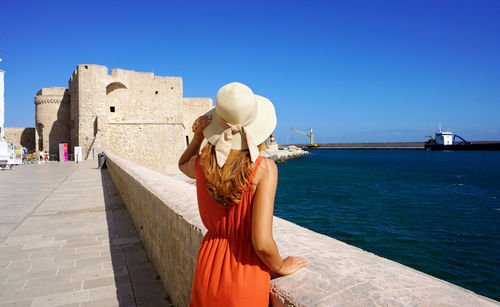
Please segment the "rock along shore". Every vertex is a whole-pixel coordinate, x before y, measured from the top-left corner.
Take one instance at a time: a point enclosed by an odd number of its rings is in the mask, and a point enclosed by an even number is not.
[[[264,152],[261,153],[261,155],[270,159],[278,163],[285,162],[286,160],[298,158],[305,155],[309,154],[309,152],[304,150],[303,149],[293,145],[292,145],[279,150],[268,150]]]

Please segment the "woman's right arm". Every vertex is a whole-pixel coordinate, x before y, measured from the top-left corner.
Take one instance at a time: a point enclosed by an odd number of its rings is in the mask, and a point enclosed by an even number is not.
[[[276,191],[278,174],[276,165],[273,160],[265,159],[260,168],[260,174],[257,187],[254,198],[252,217],[252,241],[254,249],[257,255],[268,268],[277,273],[283,275],[288,275],[295,272],[309,263],[305,258],[290,256],[282,260],[272,234],[273,213],[274,207],[274,200]]]
[[[194,122],[192,128],[194,135],[192,141],[188,145],[186,149],[179,159],[178,164],[179,169],[187,176],[191,178],[195,179],[196,176],[195,171],[195,159],[200,149],[200,147],[204,138],[203,134],[203,130],[210,124],[212,117],[204,115],[197,118]]]

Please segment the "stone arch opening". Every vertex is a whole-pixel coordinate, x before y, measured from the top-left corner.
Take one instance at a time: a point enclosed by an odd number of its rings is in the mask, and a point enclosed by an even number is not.
[[[43,143],[44,137],[43,133],[44,131],[44,125],[40,123],[39,122],[36,126],[38,134],[38,149],[39,151],[43,151],[44,149]]]
[[[128,89],[123,83],[119,82],[115,82],[108,84],[106,87],[106,95],[108,95],[115,90],[120,89]]]

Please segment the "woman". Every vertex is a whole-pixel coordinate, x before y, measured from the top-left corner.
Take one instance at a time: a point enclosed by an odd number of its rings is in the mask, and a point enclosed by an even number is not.
[[[267,306],[269,301],[270,270],[282,275],[289,275],[308,264],[305,258],[291,256],[282,260],[273,237],[272,230],[274,199],[277,183],[277,168],[274,162],[259,155],[259,148],[276,127],[276,117],[274,108],[271,102],[265,98],[254,94],[248,87],[240,83],[230,83],[220,89],[215,100],[215,108],[197,119],[193,125],[194,138],[179,160],[179,169],[189,177],[196,178],[198,203],[201,219],[208,230],[200,247],[191,295],[190,306]],[[207,144],[203,148],[202,142],[206,139]],[[202,147],[202,155],[197,155]]]

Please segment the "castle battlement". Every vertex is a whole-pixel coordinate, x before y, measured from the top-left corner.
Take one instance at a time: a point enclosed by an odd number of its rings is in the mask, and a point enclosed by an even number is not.
[[[63,99],[65,98],[64,95],[58,96],[60,95],[45,95],[41,96],[36,96],[35,99],[35,105],[41,104],[52,103],[58,104],[63,103],[69,103],[69,100],[67,99]]]
[[[62,95],[60,96],[67,94],[67,92],[68,88],[64,87],[50,87],[48,88],[43,88],[38,91],[36,95],[37,96],[60,95]]]

